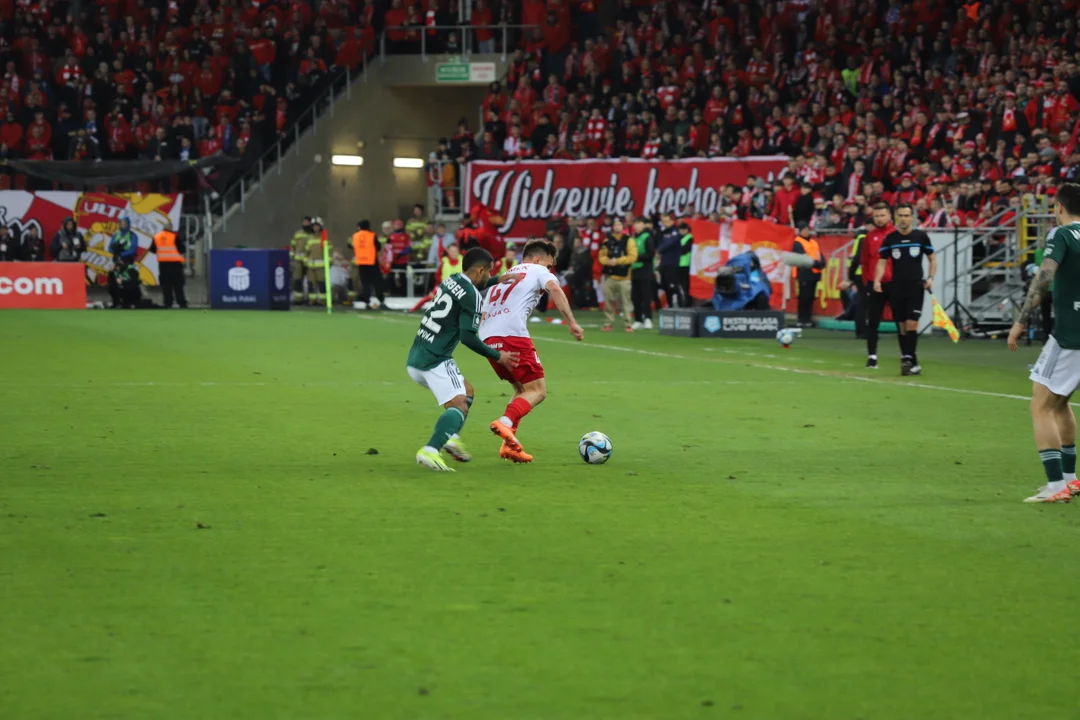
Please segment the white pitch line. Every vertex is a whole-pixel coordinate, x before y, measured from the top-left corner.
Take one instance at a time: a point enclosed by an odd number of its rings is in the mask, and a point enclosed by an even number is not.
[[[995,398],[1030,401],[1030,396],[935,385],[925,383],[887,380],[844,373],[836,373],[817,370],[778,366],[752,362],[726,362],[718,358],[691,356],[643,349],[592,343],[580,343],[574,340],[538,336],[533,339],[557,343],[658,357],[683,360],[700,361],[726,365],[734,365],[799,374],[884,385],[896,388],[916,388]],[[757,357],[757,353],[725,349],[722,353],[742,356]],[[403,324],[399,319],[387,317],[377,318],[369,318]],[[1080,403],[1070,403],[1076,407],[1080,407]]]
[[[1020,395],[934,385],[916,382],[898,382],[843,373],[835,373],[817,370],[787,367],[758,363],[749,362],[737,364],[747,367],[861,382],[884,385],[897,388],[908,387],[1006,399],[1030,401],[1030,397]],[[728,365],[736,364],[710,358],[698,357],[590,343],[584,347],[598,348],[664,357],[673,359],[702,361]],[[541,337],[536,339],[552,342],[575,345],[580,344],[575,341],[558,338]],[[1080,402],[1071,404],[1080,408]]]

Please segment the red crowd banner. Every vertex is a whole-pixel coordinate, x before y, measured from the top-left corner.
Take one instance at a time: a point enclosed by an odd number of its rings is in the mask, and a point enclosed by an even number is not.
[[[624,159],[598,160],[532,160],[512,162],[472,161],[466,166],[464,182],[465,213],[478,204],[506,220],[498,231],[506,238],[517,239],[544,234],[548,220],[557,216],[595,218],[632,214],[648,216],[673,211],[681,217],[689,217],[699,213],[706,216],[718,209],[723,187],[728,184],[743,185],[751,175],[771,180],[787,166],[787,156],[666,160]]]
[[[36,263],[0,262],[0,309],[85,309],[87,298],[85,274],[86,270],[82,263],[65,263],[43,262]]]

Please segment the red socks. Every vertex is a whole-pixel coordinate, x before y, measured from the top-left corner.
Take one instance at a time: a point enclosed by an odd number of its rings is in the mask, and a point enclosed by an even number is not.
[[[532,410],[531,404],[523,398],[519,397],[511,401],[508,405],[505,411],[505,416],[510,420],[515,431],[519,425],[522,418]]]

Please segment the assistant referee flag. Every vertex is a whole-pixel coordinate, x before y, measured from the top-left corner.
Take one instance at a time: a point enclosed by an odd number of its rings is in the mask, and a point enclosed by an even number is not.
[[[940,328],[945,330],[954,343],[959,341],[960,333],[942,307],[936,298],[932,296],[933,309],[932,324],[935,327]]]

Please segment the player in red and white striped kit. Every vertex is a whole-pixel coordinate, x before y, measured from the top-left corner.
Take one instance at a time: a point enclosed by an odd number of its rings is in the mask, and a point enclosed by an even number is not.
[[[545,290],[568,325],[571,334],[578,340],[583,339],[583,330],[577,323],[557,278],[551,271],[557,252],[554,243],[546,240],[532,240],[525,244],[521,263],[511,268],[506,275],[517,276],[515,280],[492,288],[483,304],[479,338],[488,345],[498,350],[518,354],[518,364],[511,369],[492,363],[496,374],[513,385],[515,392],[503,415],[490,424],[491,431],[503,439],[500,457],[519,463],[531,462],[533,457],[525,452],[516,436],[521,419],[546,398],[546,384],[544,372],[527,329],[528,318]]]

